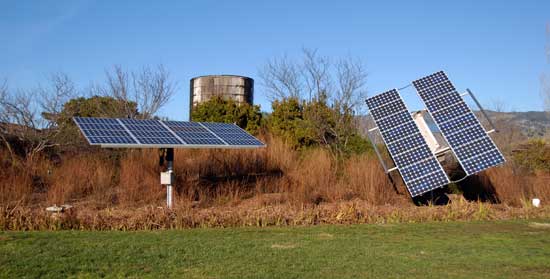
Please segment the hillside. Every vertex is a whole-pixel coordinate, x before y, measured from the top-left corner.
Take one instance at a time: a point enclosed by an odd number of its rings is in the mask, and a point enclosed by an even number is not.
[[[513,112],[499,112],[487,110],[487,113],[491,119],[496,122],[494,123],[499,125],[514,126],[519,128],[522,134],[528,137],[541,137],[548,134],[548,132],[550,129],[550,113],[541,111]]]

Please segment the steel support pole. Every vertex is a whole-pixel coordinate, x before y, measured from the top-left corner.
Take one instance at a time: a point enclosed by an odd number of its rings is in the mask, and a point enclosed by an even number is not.
[[[174,149],[172,148],[168,148],[166,154],[167,167],[167,171],[170,173],[170,177],[172,177],[173,167],[174,153]],[[173,186],[172,184],[168,184],[167,186],[166,184],[166,192],[167,196],[166,198],[167,208],[170,209],[173,207]]]
[[[466,90],[468,94],[473,100],[476,104],[480,110],[480,111],[492,127],[494,131],[494,132],[498,132],[498,130],[487,114],[484,109],[479,102],[470,89],[467,88]]]

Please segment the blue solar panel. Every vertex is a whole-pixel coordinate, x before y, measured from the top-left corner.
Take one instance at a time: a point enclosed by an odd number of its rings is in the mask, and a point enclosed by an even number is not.
[[[240,147],[261,147],[266,145],[234,124],[218,123],[207,123],[151,120],[125,119],[87,118],[75,117],[74,120],[90,143],[104,146],[105,147],[217,147],[221,148]]]
[[[428,88],[433,86],[433,85],[441,83],[448,80],[447,77],[443,71],[440,71],[435,73],[418,80],[414,81],[413,82],[414,87],[418,90],[423,90],[423,91]]]
[[[394,101],[396,101],[400,99],[400,97],[397,91],[391,90],[374,96],[367,99],[366,101],[369,108],[369,110],[373,110],[378,107],[389,104],[390,103]]]
[[[238,126],[233,124],[204,122],[201,122],[201,124],[216,135],[221,139],[226,142],[230,145],[264,145],[258,140],[249,134]]]
[[[209,131],[203,126],[197,122],[166,121],[163,122],[183,140],[188,144],[209,145],[226,145],[226,143],[218,138],[218,137]]]
[[[397,141],[394,141],[387,145],[388,150],[393,154],[398,154],[422,145],[426,142],[420,133],[416,133],[407,137],[398,139]]]
[[[185,143],[180,140],[170,131],[157,120],[148,120],[126,119],[119,119],[123,124],[138,141],[142,144],[181,144]]]
[[[504,158],[492,140],[487,134],[482,126],[473,113],[456,90],[444,72],[441,71],[412,82],[435,122],[438,126],[442,134],[447,141],[467,175],[473,174],[488,168],[505,162]]]
[[[367,99],[367,105],[375,122],[379,129],[383,139],[394,162],[401,175],[406,186],[410,193],[413,197],[443,186],[449,183],[448,177],[426,143],[405,104],[399,95],[398,91],[394,89]]]
[[[382,130],[388,130],[394,127],[402,125],[406,123],[410,122],[411,117],[409,112],[406,110],[404,110],[382,118],[376,118],[378,119],[377,123],[378,127]]]
[[[121,124],[116,119],[98,118],[87,118],[75,117],[74,120],[81,130],[90,144],[99,144],[103,143],[114,144],[137,144],[137,143]]]

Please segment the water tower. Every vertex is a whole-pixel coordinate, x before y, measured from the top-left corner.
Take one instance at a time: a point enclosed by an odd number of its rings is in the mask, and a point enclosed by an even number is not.
[[[190,109],[189,114],[191,118],[193,108],[200,103],[210,100],[213,96],[220,96],[225,99],[230,99],[239,104],[247,103],[252,104],[253,103],[254,83],[253,79],[248,77],[235,75],[209,75],[205,76],[201,76],[190,79]]]

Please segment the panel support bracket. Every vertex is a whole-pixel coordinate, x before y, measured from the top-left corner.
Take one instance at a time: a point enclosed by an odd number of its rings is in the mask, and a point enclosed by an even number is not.
[[[474,95],[472,91],[468,88],[467,88],[465,93],[461,94],[461,96],[469,95],[475,103],[484,117],[488,122],[491,125],[492,129],[488,131],[486,131],[487,134],[495,132],[499,132],[498,130],[480,103]]]

